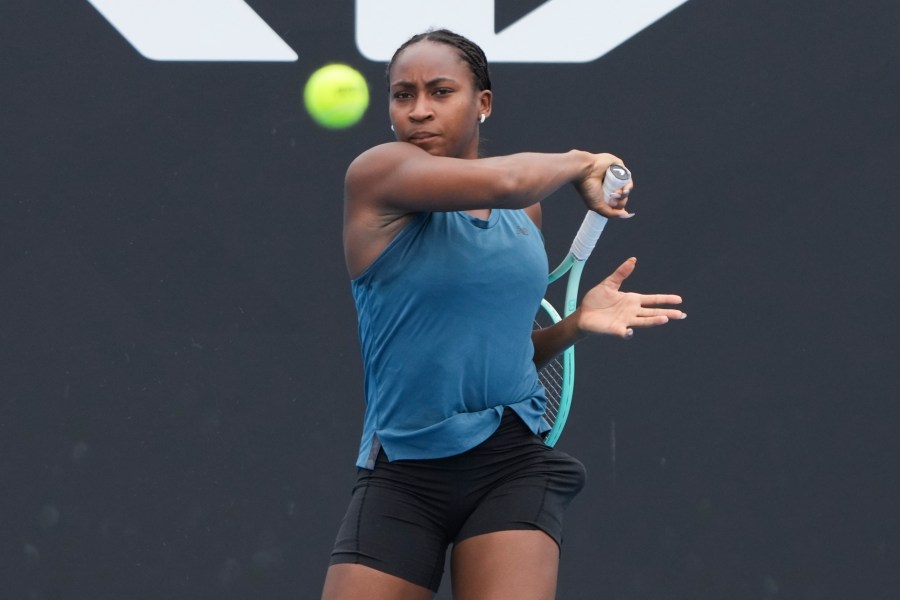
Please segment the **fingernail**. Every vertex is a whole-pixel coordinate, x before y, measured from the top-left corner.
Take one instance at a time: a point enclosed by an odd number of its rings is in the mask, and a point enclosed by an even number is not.
[[[631,331],[630,328],[626,333],[625,335],[625,339],[630,339],[632,338],[634,333],[632,329]]]
[[[627,214],[619,218],[625,219],[628,219],[632,218],[637,214],[635,213],[627,213]]]
[[[687,318],[687,314],[686,313],[682,313],[681,317],[679,318],[681,319],[685,319]]]

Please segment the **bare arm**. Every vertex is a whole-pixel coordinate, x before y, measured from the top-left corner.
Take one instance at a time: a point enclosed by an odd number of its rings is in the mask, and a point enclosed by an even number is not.
[[[572,182],[588,207],[610,217],[628,217],[624,202],[614,209],[602,200],[602,180],[608,166],[621,160],[610,154],[593,154],[576,150],[557,154],[525,153],[480,159],[461,159],[435,156],[412,144],[401,142],[392,142],[377,146],[361,154],[348,168],[345,183],[344,237],[345,255],[351,276],[358,275],[372,262],[414,213],[502,208],[526,208],[535,205],[567,183]]]
[[[531,337],[534,348],[534,354],[533,361],[538,369],[544,366],[570,346],[584,338],[586,334],[580,331],[577,326],[577,319],[574,313],[550,327],[534,330]]]
[[[682,300],[679,296],[671,294],[641,294],[621,291],[620,286],[635,269],[636,259],[627,260],[599,284],[586,293],[580,306],[570,315],[554,326],[533,332],[532,339],[535,348],[534,361],[538,369],[568,347],[590,334],[606,334],[631,339],[634,327],[651,327],[665,324],[672,320],[684,319],[687,315],[680,310],[665,305],[680,305]]]
[[[523,153],[472,160],[434,156],[414,145],[402,142],[391,142],[373,148],[359,156],[349,167],[346,180],[346,196],[349,203],[369,205],[385,213],[406,213],[424,211],[451,211],[493,208],[525,208],[542,200],[569,182],[573,182],[591,208],[612,217],[623,216],[624,208],[615,209],[590,196],[596,183],[602,184],[602,178],[608,166],[620,160],[610,154],[595,154],[574,150],[564,153]]]

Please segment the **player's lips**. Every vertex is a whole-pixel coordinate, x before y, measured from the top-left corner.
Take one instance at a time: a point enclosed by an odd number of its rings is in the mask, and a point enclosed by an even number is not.
[[[437,137],[437,134],[432,132],[426,131],[418,131],[408,136],[408,140],[412,142],[418,141],[422,141],[430,139]]]

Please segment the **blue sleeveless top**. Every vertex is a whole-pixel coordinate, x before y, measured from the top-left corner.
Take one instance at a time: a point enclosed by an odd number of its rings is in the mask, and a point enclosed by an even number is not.
[[[487,221],[462,212],[417,213],[370,266],[352,281],[365,374],[366,409],[357,466],[372,469],[380,447],[390,460],[440,458],[465,452],[488,438],[498,427],[505,405],[513,409],[536,434],[550,429],[542,417],[546,400],[533,363],[533,347],[530,337],[537,308],[546,290],[548,266],[541,233],[524,211],[494,209]]]

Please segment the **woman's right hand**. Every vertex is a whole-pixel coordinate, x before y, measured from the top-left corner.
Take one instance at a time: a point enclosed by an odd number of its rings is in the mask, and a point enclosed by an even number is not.
[[[609,166],[616,164],[624,165],[623,161],[614,155],[608,153],[590,154],[591,160],[589,167],[581,178],[572,182],[587,208],[609,218],[629,218],[634,215],[625,209],[634,184],[632,179],[624,187],[617,190],[610,198],[608,203],[604,196],[603,181]]]

